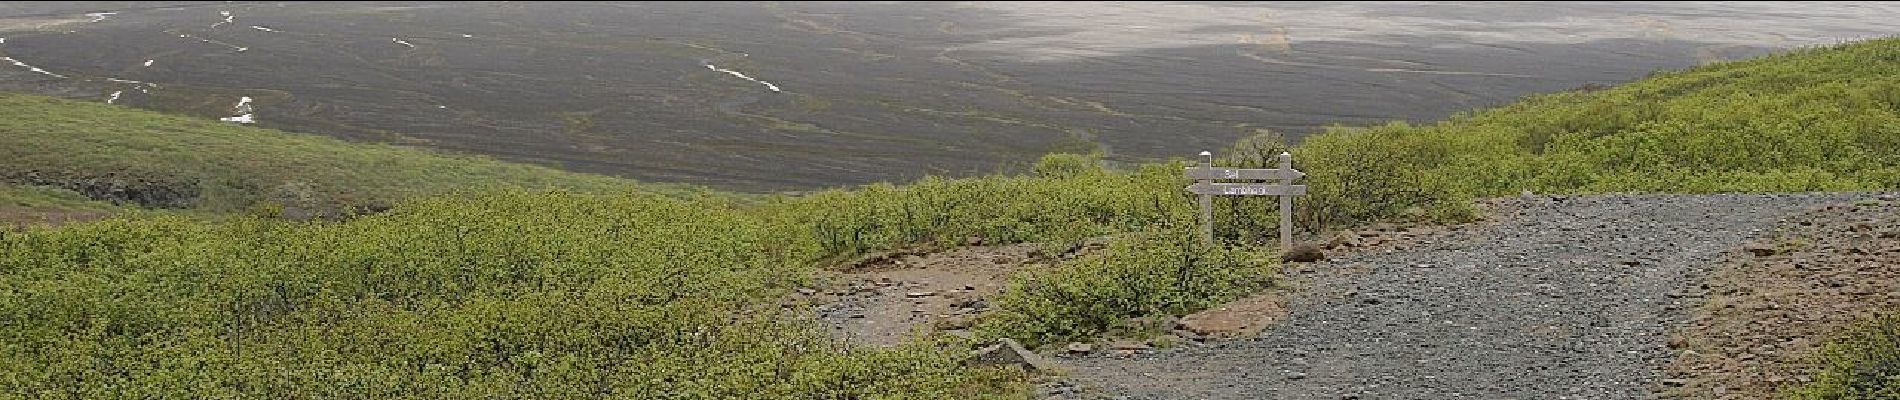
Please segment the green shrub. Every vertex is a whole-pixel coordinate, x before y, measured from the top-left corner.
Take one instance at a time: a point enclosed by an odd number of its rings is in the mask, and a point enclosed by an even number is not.
[[[1826,400],[1893,399],[1900,398],[1900,315],[1886,315],[1861,322],[1850,328],[1847,332],[1825,344],[1815,358],[1819,368],[1811,383],[1792,391],[1792,398],[1807,400]]]
[[[1124,319],[1192,313],[1263,289],[1273,284],[1277,269],[1269,253],[1256,248],[1210,247],[1197,234],[1184,230],[1140,232],[1118,238],[1104,251],[1079,257],[1048,269],[1019,273],[996,302],[996,311],[984,316],[976,328],[983,338],[1010,337],[1032,346],[1084,339],[1103,333]]]
[[[334,224],[245,218],[212,224],[174,217],[121,219],[54,230],[39,229],[0,236],[0,327],[0,392],[9,397],[432,398],[518,397],[721,398],[892,398],[915,394],[969,397],[1012,394],[1020,377],[958,365],[965,349],[921,345],[889,350],[844,350],[778,309],[778,299],[808,278],[813,249],[795,234],[713,200],[518,192],[426,199],[390,211]]]
[[[985,243],[1044,243],[1055,249],[1085,238],[1166,226],[1190,226],[1195,217],[1182,187],[1186,185],[1177,164],[1154,164],[1129,172],[1106,171],[1089,164],[1087,169],[1065,171],[1065,176],[996,176],[960,179],[926,178],[904,186],[877,184],[853,190],[833,190],[792,198],[777,198],[762,206],[760,212],[786,226],[801,227],[816,239],[823,255],[834,258],[905,247],[963,245],[973,238]]]
[[[1034,166],[1034,174],[1039,177],[1050,178],[1069,178],[1086,174],[1099,172],[1099,156],[1074,154],[1051,154],[1041,157]]]

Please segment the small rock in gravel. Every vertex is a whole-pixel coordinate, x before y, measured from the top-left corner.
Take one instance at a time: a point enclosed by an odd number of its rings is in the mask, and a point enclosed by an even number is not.
[[[1286,252],[1282,257],[1282,261],[1295,262],[1313,262],[1325,260],[1325,255],[1319,246],[1311,243],[1302,243],[1295,245]]]
[[[910,292],[906,294],[906,297],[911,298],[919,298],[930,297],[935,295],[935,291],[921,291],[919,292]]]
[[[1066,346],[1066,350],[1071,353],[1078,354],[1085,354],[1093,351],[1093,347],[1091,344],[1075,342],[1077,343],[1071,343]]]

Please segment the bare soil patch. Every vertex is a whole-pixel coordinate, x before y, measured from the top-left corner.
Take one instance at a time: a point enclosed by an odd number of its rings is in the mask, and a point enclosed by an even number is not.
[[[967,328],[972,319],[989,308],[989,301],[1006,287],[1010,274],[1025,266],[1044,262],[1039,246],[1033,243],[997,246],[974,246],[935,252],[923,251],[902,251],[868,257],[848,270],[829,277],[830,284],[823,289],[802,289],[800,296],[819,304],[818,317],[835,336],[851,343],[878,346],[896,345],[920,330],[943,330],[955,333]]]
[[[1829,337],[1853,321],[1900,307],[1900,205],[1889,195],[1882,200],[1835,205],[1797,216],[1783,224],[1778,237],[1737,248],[1712,274],[1705,285],[1706,303],[1696,311],[1688,326],[1676,333],[1670,344],[1677,356],[1668,369],[1669,397],[1685,399],[1772,399],[1784,390],[1807,382],[1813,373],[1805,361]]]

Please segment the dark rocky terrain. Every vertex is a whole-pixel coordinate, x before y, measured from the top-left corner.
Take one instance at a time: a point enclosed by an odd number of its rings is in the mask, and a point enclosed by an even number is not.
[[[1046,152],[1102,150],[1118,161],[1185,156],[1268,130],[1296,136],[1325,125],[1430,120],[1531,94],[1628,81],[1654,71],[1896,31],[1893,6],[1880,4],[1751,5],[1589,4],[1128,3],[1081,5],[1038,3],[850,3],[18,2],[0,4],[0,54],[18,63],[0,62],[0,90],[30,91],[216,118],[252,116],[257,125],[358,140],[412,144],[651,180],[705,183],[747,192],[912,179],[925,174],[967,175],[1016,168]],[[247,96],[253,113],[236,109]]]

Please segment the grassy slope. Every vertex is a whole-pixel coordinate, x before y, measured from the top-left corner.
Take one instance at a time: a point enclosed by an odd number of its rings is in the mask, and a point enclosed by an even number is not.
[[[55,188],[45,187],[0,185],[0,208],[11,209],[29,209],[55,211],[108,211],[119,208],[109,203],[92,200],[72,191]]]
[[[1192,240],[1195,212],[1180,188],[1179,164],[1157,164],[1126,172],[1100,171],[1086,157],[1054,156],[1038,165],[1036,176],[935,179],[739,204],[715,198],[687,201],[651,196],[505,193],[414,201],[387,213],[336,223],[299,223],[251,218],[214,223],[145,217],[4,236],[0,248],[0,326],[0,370],[19,394],[50,396],[219,393],[266,398],[328,388],[390,397],[567,396],[604,393],[625,397],[721,398],[972,397],[1021,389],[995,370],[958,367],[957,354],[924,344],[894,351],[843,352],[768,309],[813,268],[869,251],[966,241],[1066,243],[1103,234],[1119,237],[1107,250],[1019,279],[977,331],[1047,344],[1101,333],[1122,318],[1187,312],[1270,283],[1271,263],[1244,243],[1211,249]],[[1554,94],[1432,125],[1334,129],[1292,149],[1314,190],[1301,203],[1302,229],[1404,217],[1442,220],[1469,217],[1466,198],[1537,191],[1753,191],[1900,187],[1900,72],[1900,41],[1884,40],[1665,74],[1610,90]],[[227,153],[194,151],[140,158],[23,156],[73,168],[107,165],[157,176],[216,176],[234,162]],[[1223,237],[1248,240],[1251,231],[1271,232],[1268,202],[1236,200],[1223,203]],[[16,98],[8,100],[36,108],[47,126],[113,131],[117,125],[62,116],[61,106],[104,113],[99,105]],[[1256,140],[1230,153],[1228,163],[1261,164],[1281,146]],[[19,131],[50,133],[30,124],[7,132],[32,148],[88,152],[82,139],[36,145]],[[265,132],[181,119],[165,125],[219,132]],[[172,146],[168,140],[146,143],[106,147]],[[109,144],[124,135],[94,134]]]
[[[1656,76],[1605,90],[1551,94],[1425,126],[1398,124],[1367,128],[1338,128],[1306,140],[1295,152],[1295,160],[1314,176],[1309,222],[1351,223],[1415,213],[1424,216],[1457,215],[1455,208],[1471,197],[1513,195],[1523,191],[1567,193],[1622,191],[1677,192],[1846,190],[1900,187],[1900,40],[1886,39],[1708,66]]]
[[[565,172],[537,166],[500,162],[481,157],[453,155],[395,146],[350,143],[319,136],[295,134],[113,106],[28,95],[0,93],[0,181],[44,184],[97,194],[119,189],[119,197],[149,206],[194,208],[218,211],[242,210],[264,199],[329,207],[386,204],[411,196],[442,193],[464,188],[515,186],[530,188],[563,188],[590,192],[631,190],[634,186],[627,181],[609,177]],[[684,189],[657,185],[643,185],[647,188]]]
[[[0,184],[0,230],[17,225],[21,226],[43,224],[53,224],[94,220],[125,211],[127,209],[108,203],[91,200],[75,192],[57,188],[29,186],[15,186]]]

